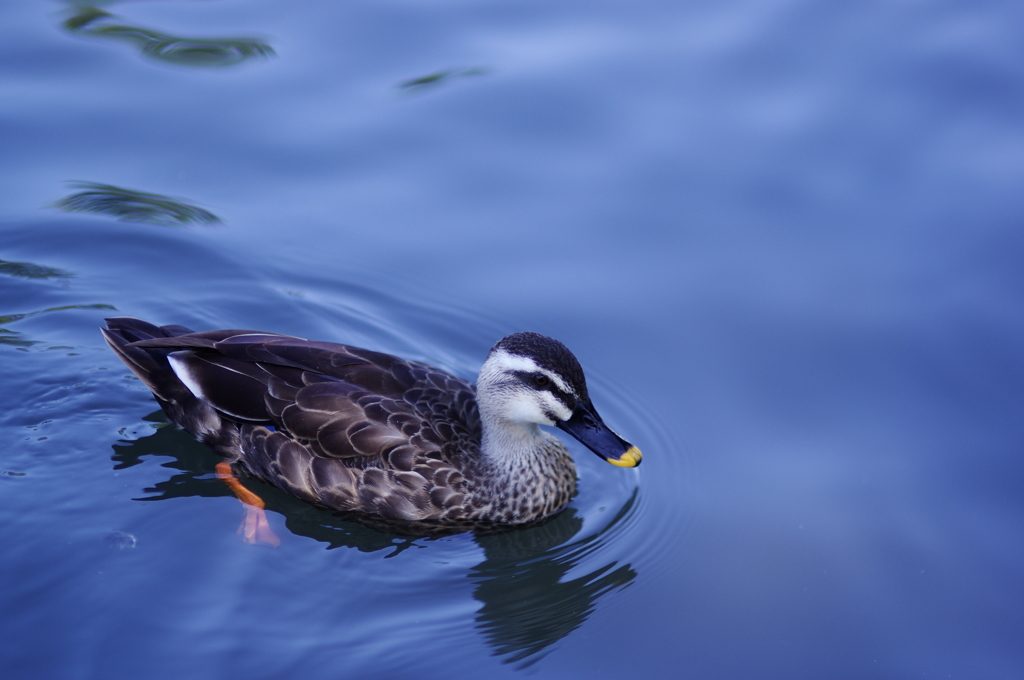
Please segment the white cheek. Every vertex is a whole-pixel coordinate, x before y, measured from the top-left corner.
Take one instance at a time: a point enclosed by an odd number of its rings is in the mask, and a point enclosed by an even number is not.
[[[573,413],[551,394],[547,392],[531,392],[517,394],[505,402],[502,414],[509,420],[517,422],[527,422],[551,426],[555,425],[555,421],[549,418],[546,413],[554,414],[559,421],[568,420]]]
[[[545,414],[539,402],[530,394],[517,394],[503,404],[503,414],[509,420],[516,422],[524,422],[551,425],[555,424]]]

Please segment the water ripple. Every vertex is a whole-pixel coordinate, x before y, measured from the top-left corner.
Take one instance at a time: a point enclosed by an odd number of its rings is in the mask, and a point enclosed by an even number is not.
[[[138,191],[101,183],[87,182],[75,182],[75,186],[84,189],[55,202],[55,207],[68,212],[82,212],[108,215],[123,221],[148,223],[164,226],[181,226],[191,224],[208,225],[217,224],[222,221],[217,215],[182,200],[159,194]]]
[[[107,12],[91,6],[78,6],[73,15],[64,22],[64,27],[74,33],[100,38],[118,40],[134,44],[141,54],[147,57],[174,64],[193,67],[229,67],[253,58],[267,58],[275,55],[273,48],[263,40],[246,38],[203,39],[177,36],[150,29],[124,24],[109,23],[117,17]]]

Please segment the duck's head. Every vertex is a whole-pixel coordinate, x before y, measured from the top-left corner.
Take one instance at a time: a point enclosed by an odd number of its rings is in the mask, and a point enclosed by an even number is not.
[[[490,351],[478,378],[478,400],[484,421],[500,421],[528,426],[545,425],[558,427],[573,436],[606,461],[621,468],[638,466],[642,457],[638,448],[623,439],[604,424],[590,400],[582,367],[570,350],[557,340],[532,332],[521,332],[504,337]]]

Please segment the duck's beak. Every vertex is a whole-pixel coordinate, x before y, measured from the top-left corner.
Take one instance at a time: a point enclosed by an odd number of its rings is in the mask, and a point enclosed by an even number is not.
[[[569,420],[556,423],[556,426],[570,434],[606,461],[620,467],[634,467],[640,464],[642,457],[639,449],[620,437],[604,423],[590,403],[578,405]]]

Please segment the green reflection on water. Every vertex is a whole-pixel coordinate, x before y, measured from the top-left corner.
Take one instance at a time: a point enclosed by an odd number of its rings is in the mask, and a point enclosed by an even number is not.
[[[95,6],[74,3],[72,9],[74,14],[63,23],[64,27],[71,32],[82,35],[123,41],[133,44],[143,56],[174,64],[193,67],[222,67],[231,66],[256,57],[266,58],[276,55],[273,49],[266,41],[250,38],[201,39],[171,35],[153,30],[115,22],[117,17]]]
[[[56,268],[25,262],[17,262],[0,260],[0,274],[21,278],[30,279],[71,278],[75,276],[73,273]]]
[[[40,343],[40,341],[29,340],[24,338],[23,334],[0,327],[0,345],[15,346],[13,347],[27,348]]]
[[[46,313],[61,311],[82,309],[91,310],[117,310],[113,305],[99,303],[94,304],[68,305],[48,308],[24,313],[0,314],[0,325],[18,322],[24,319]],[[0,326],[0,344],[22,347],[27,347],[41,343],[38,341],[25,339],[24,334]]]
[[[68,212],[83,212],[110,215],[122,221],[140,222],[168,226],[178,226],[192,224],[209,225],[223,222],[218,216],[206,210],[169,196],[132,190],[106,184],[87,182],[78,182],[73,185],[83,189],[56,202],[53,206]]]
[[[485,75],[489,72],[485,69],[479,68],[473,68],[461,70],[446,70],[440,71],[427,75],[405,80],[398,84],[399,89],[408,92],[419,92],[449,83],[453,80],[458,78]]]

